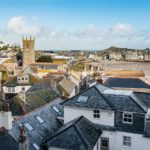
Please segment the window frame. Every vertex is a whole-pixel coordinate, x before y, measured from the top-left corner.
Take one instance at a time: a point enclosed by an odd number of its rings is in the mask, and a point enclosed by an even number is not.
[[[122,142],[123,146],[126,146],[131,147],[132,143],[131,141],[131,137],[129,136],[123,136],[123,144]],[[130,139],[130,140],[129,141],[129,139]]]
[[[133,113],[129,112],[123,112],[123,116],[122,121],[124,124],[133,124]],[[131,115],[131,118],[128,118],[130,117],[125,117],[125,115]],[[126,118],[127,120],[128,121],[123,120]],[[129,120],[131,119],[131,123]]]
[[[38,115],[35,116],[35,117],[38,122],[42,124],[44,123],[44,120]]]
[[[33,131],[34,129],[27,121],[25,124],[24,122],[24,127],[29,131]]]
[[[93,112],[93,118],[96,119],[100,119],[100,110],[98,109],[94,109]]]
[[[109,138],[105,137],[101,137],[100,140],[100,149],[101,149],[104,150],[102,149],[109,150]],[[104,139],[106,143],[103,145]],[[107,146],[106,147],[106,145],[107,145]]]

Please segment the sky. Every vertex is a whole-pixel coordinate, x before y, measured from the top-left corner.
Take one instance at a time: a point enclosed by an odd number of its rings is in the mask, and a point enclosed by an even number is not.
[[[107,48],[111,46],[132,48],[139,49],[150,48],[150,0],[1,0],[0,5],[0,41],[11,44],[18,43],[22,46],[22,37],[29,37],[30,35],[36,39],[36,49],[51,50],[63,50],[74,49],[99,50]]]

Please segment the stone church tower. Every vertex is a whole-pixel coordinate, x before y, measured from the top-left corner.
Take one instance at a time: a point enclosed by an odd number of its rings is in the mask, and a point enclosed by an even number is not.
[[[35,45],[35,39],[32,39],[30,36],[30,39],[25,38],[27,39],[22,38],[23,46],[23,68],[25,68],[29,66],[31,64],[35,63],[35,51],[34,53]]]

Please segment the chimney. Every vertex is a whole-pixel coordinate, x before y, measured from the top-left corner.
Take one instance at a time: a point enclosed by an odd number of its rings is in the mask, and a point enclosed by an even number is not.
[[[7,128],[7,130],[12,128],[12,123],[13,119],[11,111],[9,109],[9,104],[7,103],[3,103],[3,107],[2,105],[3,111],[0,112],[0,127],[4,127],[6,130]]]
[[[19,125],[19,129],[20,135],[18,140],[19,146],[19,150],[29,150],[29,146],[26,134],[25,135],[25,130],[23,124],[21,124]]]

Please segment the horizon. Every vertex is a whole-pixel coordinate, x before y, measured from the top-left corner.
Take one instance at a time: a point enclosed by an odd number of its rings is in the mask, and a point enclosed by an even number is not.
[[[74,1],[68,0],[21,0],[23,1],[15,0],[6,0],[1,2],[0,17],[1,17],[0,26],[0,41],[10,44],[19,43],[17,44],[22,45],[21,38],[22,40],[22,36],[27,36],[31,35],[36,37],[36,49],[49,49],[60,50],[58,49],[67,50],[73,49],[82,50],[101,50],[106,49],[113,46],[118,47],[134,49],[145,49],[150,47],[150,23],[149,19],[150,9],[150,1],[146,0],[138,0],[134,1],[128,0],[124,1],[118,0],[78,0]]]

